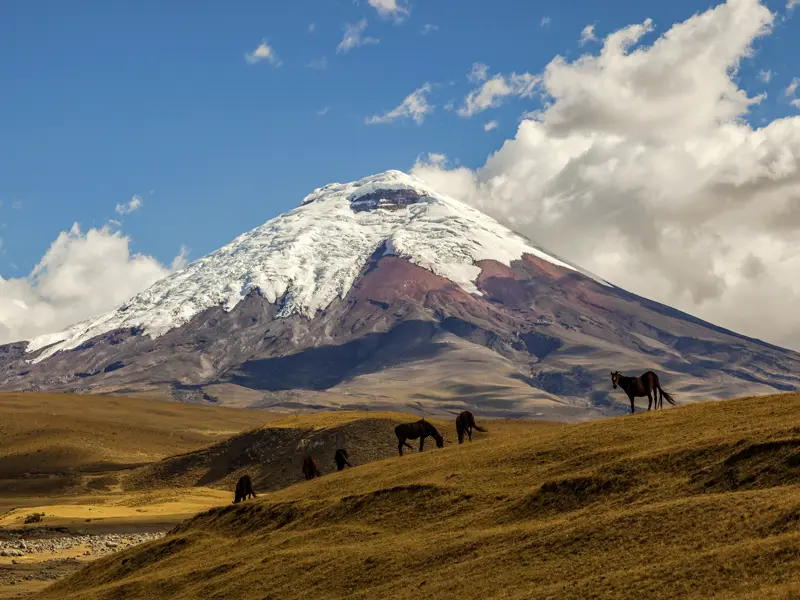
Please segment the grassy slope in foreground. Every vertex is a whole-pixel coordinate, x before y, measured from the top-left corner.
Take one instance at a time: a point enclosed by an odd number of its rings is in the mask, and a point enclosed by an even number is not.
[[[140,598],[407,598],[419,595],[449,598],[651,598],[743,598],[785,599],[797,597],[791,585],[800,579],[800,434],[797,424],[800,394],[691,405],[683,408],[574,425],[544,424],[497,428],[481,441],[380,461],[297,485],[244,504],[213,509],[182,524],[166,538],[98,561],[45,591],[41,598],[107,599]]]

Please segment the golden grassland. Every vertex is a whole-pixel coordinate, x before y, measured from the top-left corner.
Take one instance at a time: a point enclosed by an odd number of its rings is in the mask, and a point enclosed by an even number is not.
[[[800,597],[800,394],[785,395],[706,403],[580,424],[478,421],[490,430],[469,444],[428,445],[425,452],[381,460],[259,496],[255,501],[213,508],[177,526],[166,538],[100,559],[36,597],[83,600],[223,598],[249,599],[466,597],[551,599],[704,598],[786,600]],[[339,415],[302,417],[328,427]],[[456,439],[452,422],[441,424],[450,440]],[[195,492],[190,488],[179,491],[187,497]]]
[[[3,497],[46,496],[68,493],[91,493],[115,486],[112,474],[179,453],[202,448],[244,430],[256,427],[276,417],[266,412],[107,396],[18,393],[2,393],[0,397],[0,507]]]

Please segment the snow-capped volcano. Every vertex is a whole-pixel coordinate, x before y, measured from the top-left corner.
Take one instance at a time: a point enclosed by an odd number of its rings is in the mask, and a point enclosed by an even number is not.
[[[336,298],[345,298],[366,263],[379,247],[384,255],[396,255],[451,281],[469,293],[482,294],[475,284],[482,270],[475,264],[482,260],[494,260],[507,266],[527,253],[569,270],[580,270],[547,253],[484,214],[453,198],[437,193],[416,178],[399,171],[390,171],[347,184],[330,184],[314,191],[297,207],[236,238],[231,243],[162,280],[108,314],[79,323],[64,332],[40,336],[28,343],[28,353],[47,348],[34,359],[39,362],[59,351],[72,349],[96,336],[122,328],[141,328],[145,334],[155,338],[190,321],[199,312],[218,305],[229,311],[256,288],[270,303],[281,302],[280,318],[296,313],[312,318]]]
[[[273,219],[147,289],[113,311],[58,333],[0,347],[0,389],[148,395],[188,401],[283,409],[379,408],[445,415],[468,408],[483,415],[581,419],[629,410],[621,394],[614,395],[607,377],[610,369],[633,373],[655,368],[663,386],[682,402],[800,388],[800,355],[736,334],[618,288],[554,256],[475,209],[397,170],[349,183],[326,185],[307,196],[298,207]]]

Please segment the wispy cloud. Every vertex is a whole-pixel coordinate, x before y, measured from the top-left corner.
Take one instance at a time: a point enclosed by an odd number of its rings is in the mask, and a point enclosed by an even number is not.
[[[422,36],[423,35],[427,35],[432,33],[438,30],[439,28],[437,25],[428,23],[424,25],[421,29]]]
[[[526,72],[521,74],[514,73],[507,75],[497,74],[489,79],[488,72],[488,67],[482,63],[474,63],[468,78],[471,82],[481,84],[465,97],[463,106],[456,111],[461,117],[470,117],[487,109],[499,107],[506,97],[513,96],[528,98],[532,96],[536,88],[541,83],[541,76],[531,74]]]
[[[328,58],[324,56],[319,58],[311,60],[307,65],[307,67],[312,69],[319,70],[323,70],[327,69],[328,65]]]
[[[473,63],[471,70],[467,77],[471,83],[479,83],[487,80],[488,74],[488,66],[483,63]]]
[[[308,29],[308,33],[314,33],[316,30],[316,23],[313,22],[309,24]]]
[[[282,64],[276,53],[265,39],[255,50],[249,53],[245,54],[246,61],[251,64],[255,64],[266,60],[271,64],[276,67]]]
[[[426,95],[432,91],[432,84],[426,83],[420,88],[419,88],[407,96],[400,105],[388,112],[382,115],[376,115],[365,119],[365,123],[369,125],[389,123],[402,118],[412,118],[418,125],[423,123],[425,116],[434,111],[434,106],[428,103]]]
[[[540,27],[544,28],[549,26],[551,23],[551,18],[548,16],[543,16],[540,22]]]
[[[367,19],[362,19],[358,24],[347,24],[345,27],[345,33],[343,39],[337,47],[337,53],[346,53],[354,48],[366,45],[379,43],[379,39],[362,35],[368,24]]]
[[[488,132],[493,130],[497,128],[498,127],[498,123],[496,120],[492,120],[484,125],[484,131]]]
[[[787,10],[792,10],[795,6],[800,5],[800,0],[788,0],[787,4],[786,6]]]
[[[386,19],[391,19],[398,23],[403,22],[410,14],[410,7],[407,2],[400,0],[368,0],[369,5],[376,9],[380,17]]]
[[[786,96],[790,97],[795,95],[797,90],[800,85],[800,78],[794,78],[790,84],[785,91]]]
[[[773,76],[773,72],[770,70],[760,70],[758,74],[758,78],[761,82],[765,83],[769,83],[771,80]]]
[[[115,209],[118,214],[122,215],[126,215],[132,213],[140,208],[143,204],[142,200],[138,195],[134,195],[128,203],[122,204],[117,204]]]
[[[587,25],[582,31],[581,36],[578,43],[582,46],[590,42],[596,42],[600,40],[595,36],[594,25]]]
[[[323,108],[319,110],[318,110],[316,114],[319,116],[325,116],[330,111],[330,107],[328,106],[327,106]]]
[[[18,201],[14,201],[12,205],[12,209],[17,210],[21,210],[23,206],[22,202]]]

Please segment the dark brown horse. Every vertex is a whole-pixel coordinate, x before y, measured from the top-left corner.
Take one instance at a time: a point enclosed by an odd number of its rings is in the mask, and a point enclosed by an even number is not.
[[[345,465],[352,467],[352,465],[347,461],[348,454],[345,448],[341,448],[336,450],[334,458],[335,463],[338,471],[342,471]]]
[[[615,390],[618,386],[623,389],[629,398],[631,405],[631,414],[634,414],[634,398],[647,396],[648,400],[648,411],[650,410],[655,396],[655,404],[657,409],[659,405],[659,392],[660,394],[660,405],[663,410],[663,400],[665,397],[670,404],[677,405],[673,397],[662,389],[657,374],[652,371],[648,371],[638,377],[630,377],[622,375],[617,371],[611,373],[612,385]]]
[[[475,422],[474,416],[470,411],[466,410],[461,412],[456,419],[456,427],[459,445],[463,443],[464,434],[465,430],[471,443],[472,429],[482,432],[486,432],[487,430],[479,426]]]
[[[238,503],[246,499],[251,496],[255,499],[256,495],[253,489],[252,482],[250,476],[246,474],[239,479],[235,488],[235,498],[233,503]]]
[[[315,477],[320,477],[321,475],[317,467],[317,465],[313,457],[308,455],[303,459],[302,470],[303,474],[306,480],[312,479]]]
[[[413,449],[406,441],[408,439],[420,439],[420,444],[419,451],[423,452],[424,442],[425,438],[429,436],[434,438],[438,448],[442,448],[444,444],[444,438],[432,424],[428,422],[423,417],[420,421],[398,425],[394,430],[398,440],[398,450],[401,457],[403,454],[403,446]]]

